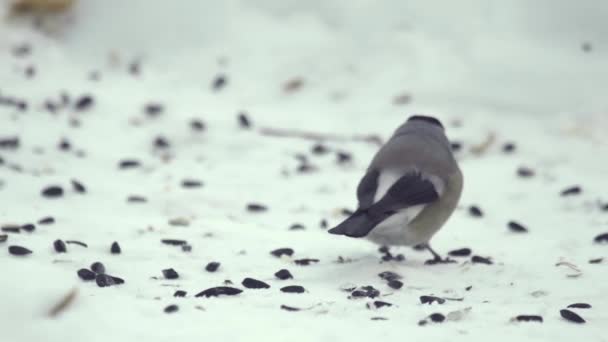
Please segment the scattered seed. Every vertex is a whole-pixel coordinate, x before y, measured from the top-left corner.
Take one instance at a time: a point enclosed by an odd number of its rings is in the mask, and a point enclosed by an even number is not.
[[[597,264],[602,263],[603,259],[604,258],[595,258],[597,259],[593,259],[589,260],[589,263],[592,264]]]
[[[187,243],[188,242],[184,240],[172,239],[163,239],[162,238],[161,243],[169,245],[178,246],[186,245]]]
[[[462,143],[460,142],[454,141],[450,143],[450,148],[451,146],[452,151],[457,152],[461,150],[462,148]]]
[[[402,282],[398,280],[392,280],[388,282],[387,285],[392,288],[397,290],[403,287],[403,282]]]
[[[582,192],[582,188],[579,186],[571,186],[561,191],[560,195],[562,196],[566,196],[577,195],[581,193]]]
[[[291,248],[280,248],[270,252],[273,256],[277,257],[281,257],[284,255],[286,255],[290,257],[294,254],[294,250]]]
[[[362,286],[358,288],[351,292],[351,298],[361,298],[365,297],[370,298],[375,298],[379,296],[380,295],[380,291],[376,289],[372,286]]]
[[[462,256],[463,257],[469,256],[472,252],[470,248],[463,248],[459,249],[453,250],[449,252],[448,253],[449,256],[460,257]]]
[[[203,121],[198,119],[192,119],[190,122],[190,126],[193,131],[200,131],[198,132],[205,130],[205,125]]]
[[[242,285],[247,288],[252,289],[265,289],[270,288],[270,285],[262,281],[256,279],[250,278],[246,278],[242,281]]]
[[[5,149],[16,149],[19,147],[20,143],[19,137],[11,137],[7,138],[0,138],[0,148]]]
[[[90,269],[94,272],[98,274],[105,274],[106,270],[104,265],[100,262],[94,262],[90,267]]]
[[[467,291],[469,291],[474,287],[472,286],[468,286],[464,289]]]
[[[45,188],[44,188],[41,193],[43,197],[50,198],[54,198],[61,197],[63,194],[63,190],[61,187],[57,186],[50,186]]]
[[[215,91],[218,91],[222,89],[226,85],[227,81],[226,75],[220,74],[213,80],[212,87]]]
[[[140,166],[141,164],[138,160],[128,159],[124,159],[126,160],[121,160],[119,163],[119,168],[122,169],[127,169],[136,168]]]
[[[342,151],[337,151],[336,154],[336,160],[338,164],[344,164],[352,161],[352,154],[348,152]]]
[[[108,275],[104,274],[97,274],[95,278],[97,286],[100,287],[106,287],[111,286],[116,284],[114,278]]]
[[[318,144],[313,145],[312,150],[311,150],[313,154],[320,155],[321,155],[325,154],[329,152],[329,149],[324,145],[320,143],[316,143]]]
[[[150,117],[156,117],[163,113],[164,111],[164,107],[162,104],[158,103],[149,103],[144,106],[144,113]]]
[[[483,213],[479,207],[474,205],[473,205],[469,207],[469,214],[474,217],[483,217]]]
[[[168,221],[168,224],[174,226],[188,226],[190,225],[190,221],[188,219],[181,217],[177,217],[179,218],[173,218]]]
[[[1,231],[9,233],[20,233],[21,229],[21,227],[16,225],[4,225],[3,227],[2,225]]]
[[[58,316],[61,312],[65,311],[69,306],[74,301],[76,297],[78,292],[76,288],[74,288],[69,292],[49,311],[49,315],[50,317],[54,317]]]
[[[283,310],[292,312],[299,311],[302,309],[290,306],[284,305],[282,305],[279,307]]]
[[[275,277],[281,280],[293,279],[293,277],[289,270],[285,269],[282,269],[273,274],[275,275]]]
[[[320,222],[320,228],[323,229],[327,229],[328,227],[328,221],[326,219],[322,219]]]
[[[507,227],[513,232],[520,233],[524,233],[528,232],[528,229],[526,227],[519,223],[514,221],[509,221]]]
[[[58,239],[56,240],[55,240],[53,244],[54,250],[58,253],[65,253],[67,252],[67,248],[65,243],[62,240]]]
[[[87,110],[94,104],[94,100],[92,96],[87,94],[88,95],[83,95],[79,97],[76,101],[74,106],[76,111],[83,111]]]
[[[216,272],[220,266],[221,264],[218,262],[210,262],[206,265],[205,270],[208,272]]]
[[[134,195],[132,195],[127,198],[127,202],[132,203],[146,203],[148,199],[142,196]]]
[[[36,228],[37,227],[33,224],[25,224],[20,227],[20,228],[25,231],[30,233],[34,231]]]
[[[61,140],[58,146],[59,149],[63,151],[67,151],[71,149],[71,145],[69,141],[65,138]]]
[[[505,143],[502,148],[503,152],[507,153],[511,153],[511,152],[515,151],[516,147],[514,143],[510,142],[506,143]]]
[[[566,309],[561,309],[560,312],[561,316],[565,319],[572,322],[581,324],[586,322],[583,318],[574,312],[570,310]]]
[[[421,296],[419,299],[422,305],[423,304],[432,304],[435,302],[437,302],[439,304],[444,304],[446,299],[434,296],[428,296],[424,295],[426,296]]]
[[[445,320],[445,316],[443,314],[439,313],[434,313],[429,316],[429,317],[433,322],[440,323],[444,321]]]
[[[293,285],[289,286],[286,286],[281,288],[280,291],[286,293],[303,293],[305,292],[305,288],[301,286],[297,285]]]
[[[166,137],[161,136],[157,136],[154,141],[154,147],[161,149],[169,148],[170,146],[170,144]]]
[[[571,308],[588,309],[593,307],[590,304],[586,303],[575,303],[567,306],[567,308]]]
[[[219,286],[221,287],[215,287],[207,289],[195,295],[195,297],[215,297],[223,295],[227,295],[229,296],[236,295],[240,294],[243,291],[237,288],[236,288],[224,286]]]
[[[192,246],[190,245],[182,245],[181,248],[183,252],[191,252],[192,248]]]
[[[84,268],[80,269],[77,272],[78,277],[86,281],[94,280],[96,278],[96,274],[92,271],[88,269]]]
[[[8,235],[4,234],[0,234],[0,243],[5,242],[7,241],[8,237]]]
[[[111,254],[121,254],[122,251],[120,245],[116,241],[112,243],[111,246],[110,250]]]
[[[52,217],[43,217],[45,218],[41,218],[38,222],[38,224],[42,225],[46,225],[53,224],[55,221],[56,220]]]
[[[80,241],[74,240],[66,240],[65,242],[68,244],[75,244],[83,247],[88,248],[88,246],[87,244]]]
[[[173,269],[171,268],[167,269],[162,270],[162,273],[166,280],[167,279],[175,279],[179,278],[179,276],[177,272]]]
[[[534,170],[530,168],[521,166],[517,170],[517,175],[522,178],[529,178],[534,176],[535,174]]]
[[[268,210],[266,206],[262,204],[255,203],[251,203],[247,205],[246,209],[251,212],[264,212]]]
[[[493,263],[490,258],[487,258],[476,255],[474,255],[471,260],[474,263],[479,263],[491,265]]]
[[[393,304],[387,302],[381,301],[375,301],[374,300],[373,305],[375,308],[389,307],[393,305]]]
[[[175,292],[173,296],[176,297],[185,297],[187,293],[187,292],[182,290],[179,290],[175,291]]]
[[[125,283],[124,279],[114,276],[110,276],[110,277],[114,282],[115,284],[119,285]]]
[[[390,271],[385,271],[378,274],[379,277],[384,280],[389,281],[395,280],[402,279],[402,276],[394,272]]]
[[[184,188],[199,188],[203,186],[203,182],[202,182],[198,180],[190,179],[186,179],[182,181],[181,186]]]
[[[297,265],[303,266],[307,266],[313,263],[317,263],[320,261],[319,259],[306,258],[302,259],[294,260],[294,263]]]
[[[8,250],[10,254],[18,256],[23,256],[28,255],[32,253],[32,251],[26,248],[21,246],[14,245],[8,247]]]
[[[289,230],[305,230],[305,226],[301,224],[297,223],[292,224],[289,228]]]
[[[252,127],[252,124],[250,120],[245,112],[242,112],[238,114],[238,122],[240,127],[246,129],[248,129]]]
[[[542,316],[536,315],[519,315],[515,317],[515,321],[516,320],[520,322],[538,322],[542,323],[543,321],[543,320]]]
[[[164,312],[169,314],[172,313],[177,312],[179,308],[177,305],[173,304],[164,308]]]
[[[608,232],[606,233],[605,233],[598,235],[594,238],[594,242],[599,243],[608,243]]]
[[[84,185],[78,181],[73,179],[72,178],[71,183],[75,192],[80,193],[86,193],[86,189]]]

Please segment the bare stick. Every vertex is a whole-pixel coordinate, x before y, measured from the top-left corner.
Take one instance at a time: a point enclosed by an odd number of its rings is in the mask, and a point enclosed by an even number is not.
[[[303,131],[288,129],[284,129],[265,127],[259,129],[259,134],[266,136],[278,137],[293,138],[321,141],[327,140],[340,141],[360,141],[374,144],[379,146],[382,145],[382,139],[377,135],[369,134],[371,135],[359,135],[345,136],[333,134],[327,134],[307,131]]]
[[[76,288],[74,288],[64,296],[49,312],[49,316],[51,317],[55,317],[67,309],[72,302],[73,302],[76,297],[78,292]]]

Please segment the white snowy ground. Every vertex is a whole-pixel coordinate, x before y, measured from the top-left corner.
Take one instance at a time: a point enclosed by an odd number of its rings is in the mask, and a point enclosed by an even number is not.
[[[553,2],[476,2],[455,5],[360,1],[350,5],[338,1],[226,2],[221,5],[192,1],[153,3],[146,1],[83,1],[73,14],[74,23],[49,38],[18,23],[0,23],[0,96],[27,100],[27,111],[0,104],[0,138],[19,136],[18,149],[0,148],[0,225],[36,223],[35,232],[9,233],[0,246],[0,341],[35,341],[336,341],[571,340],[608,341],[608,246],[592,242],[597,235],[608,232],[608,213],[600,209],[608,200],[608,104],[606,100],[608,27],[602,22],[608,7]],[[324,141],[330,152],[323,156],[310,153],[315,141],[261,136],[261,126],[343,135],[377,134],[385,139],[412,113],[434,114],[446,124],[449,138],[464,145],[458,156],[466,180],[460,207],[432,242],[441,253],[467,246],[494,264],[471,264],[469,256],[449,265],[423,265],[429,254],[404,248],[405,262],[381,262],[377,247],[365,241],[331,236],[319,224],[325,218],[331,227],[343,218],[339,210],[355,206],[354,189],[377,146],[359,141]],[[126,284],[103,288],[77,278],[76,271],[96,261],[104,263],[109,274],[124,278]],[[234,297],[194,298],[203,289],[222,285],[226,279],[245,291]],[[341,287],[372,285],[382,293],[377,299],[351,299]],[[590,303],[592,309],[575,309],[588,323],[575,324],[560,318],[560,310],[576,302]],[[74,287],[78,295],[58,317],[48,318],[49,310]],[[394,291],[377,275],[385,270],[402,274],[405,287]],[[69,95],[71,104],[51,115],[42,105],[47,98],[57,102],[62,91]],[[69,244],[67,254],[56,254],[52,245],[56,239],[83,241],[89,248]],[[92,94],[95,104],[88,110],[76,113],[73,102],[82,94]],[[483,142],[491,131],[497,138],[481,156],[472,155],[469,148]],[[42,198],[40,191],[50,185],[61,185],[66,193],[59,199]],[[240,285],[245,276],[268,282],[270,289],[250,290]],[[165,238],[185,239],[192,247],[191,253],[160,243]],[[142,108],[150,102],[161,103],[165,111],[156,118],[147,117]],[[316,172],[298,173],[296,154],[305,154]],[[511,318],[523,314],[543,316],[543,324],[511,322]],[[419,326],[418,322],[434,312],[449,316],[447,321]],[[271,249],[293,247],[295,256],[281,260],[270,255]],[[422,294],[463,300],[421,305]],[[27,257],[9,255],[9,245],[23,245],[34,252]],[[237,115],[245,110],[254,125],[249,131],[238,127]],[[303,87],[289,94],[282,90],[284,83],[300,76]],[[179,185],[185,177],[202,180],[203,188],[185,189]],[[119,161],[129,158],[141,161],[141,168],[119,170]],[[506,229],[512,219],[525,225],[530,232],[517,234]],[[227,76],[227,85],[217,92],[210,85],[219,73]],[[335,151],[347,151],[354,157],[351,163],[337,164]],[[12,51],[24,43],[31,45],[31,55],[17,58]],[[282,267],[290,270],[295,279],[282,281],[272,275]],[[205,121],[206,131],[194,132],[188,124],[194,117]],[[535,177],[523,179],[515,172],[520,165],[534,169]],[[305,286],[304,294],[282,293],[279,289],[287,285]],[[174,267],[180,279],[163,281],[161,270]],[[171,143],[163,152],[152,147],[158,134]],[[252,202],[266,205],[269,211],[253,214],[245,209]],[[73,192],[70,179],[78,179],[88,189],[83,195]],[[365,305],[378,299],[394,305],[370,311]],[[128,74],[128,63],[141,60],[140,76]],[[559,192],[577,184],[582,193],[562,198]],[[395,106],[393,97],[408,93],[412,103]],[[480,206],[485,216],[476,219],[467,212],[470,205]],[[307,266],[294,265],[293,259],[316,258],[321,261]],[[187,217],[190,226],[171,226],[169,219]],[[147,197],[148,203],[127,203],[129,194]],[[108,250],[115,240],[122,246],[122,255],[112,255]],[[210,261],[222,263],[217,273],[204,271]],[[53,215],[54,225],[37,225],[37,219]],[[56,147],[63,137],[72,144],[68,152]],[[517,146],[511,154],[501,151],[507,141]],[[171,315],[162,311],[172,303],[180,309]],[[34,65],[36,75],[27,79],[24,69]],[[581,272],[556,264],[562,260],[575,265]],[[304,309],[296,312],[281,310],[281,304]],[[188,291],[185,298],[172,297],[177,289]],[[592,51],[581,51],[583,41],[591,42]],[[295,222],[305,226],[305,230],[288,230]],[[71,118],[80,121],[79,128],[69,125]],[[88,79],[95,70],[100,80]],[[340,256],[353,262],[337,263]]]

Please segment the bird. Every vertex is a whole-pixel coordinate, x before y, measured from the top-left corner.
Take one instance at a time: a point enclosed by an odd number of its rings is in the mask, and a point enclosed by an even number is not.
[[[432,263],[452,262],[447,258],[443,258],[431,248],[430,240],[447,221],[457,206],[462,192],[464,181],[463,175],[454,156],[443,125],[436,117],[422,115],[412,115],[402,125],[397,128],[391,137],[375,154],[359,183],[356,190],[358,208],[347,218],[328,232],[332,234],[356,238],[365,238],[382,246],[386,252],[390,246],[420,246],[428,250],[433,256]]]

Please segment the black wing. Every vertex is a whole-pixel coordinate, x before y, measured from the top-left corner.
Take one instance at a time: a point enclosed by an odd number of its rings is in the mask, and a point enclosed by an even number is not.
[[[378,184],[379,170],[368,170],[368,171],[361,180],[357,188],[357,196],[359,203],[359,209],[367,209],[373,205],[375,195],[377,190]]]
[[[416,172],[412,172],[405,175],[398,180],[390,187],[385,195],[377,202],[373,204],[373,195],[371,199],[372,204],[366,207],[362,206],[352,215],[340,224],[328,232],[333,234],[344,235],[351,237],[364,237],[381,222],[401,209],[417,205],[430,203],[437,200],[439,196],[433,184],[429,180],[423,179],[420,173]],[[364,188],[361,184],[371,184],[363,181],[360,184],[359,188]],[[377,186],[377,174],[374,181]],[[361,192],[365,194],[369,194],[369,192]],[[375,196],[375,189],[373,193]]]

